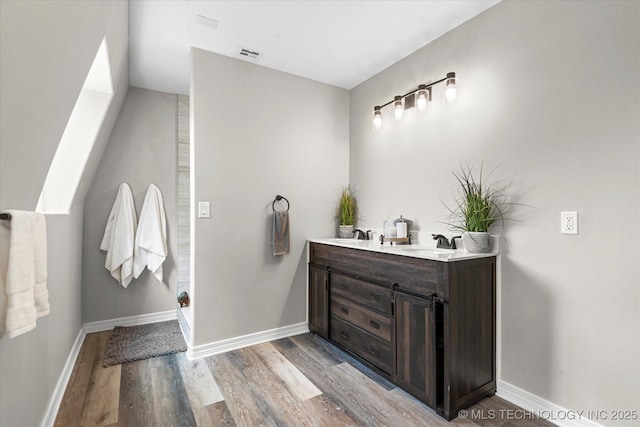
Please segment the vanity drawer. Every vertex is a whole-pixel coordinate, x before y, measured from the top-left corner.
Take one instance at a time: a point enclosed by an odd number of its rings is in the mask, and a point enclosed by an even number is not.
[[[390,317],[367,309],[349,300],[334,294],[331,297],[330,310],[333,315],[354,325],[378,337],[387,342],[391,341],[391,321]]]
[[[392,358],[391,345],[347,323],[332,315],[330,318],[330,338],[364,359],[381,370],[387,373],[391,373]]]
[[[332,272],[330,278],[330,295],[337,295],[351,299],[365,306],[390,315],[391,313],[391,297],[392,289],[386,287],[373,284],[356,279],[337,273]]]
[[[446,263],[439,261],[428,260],[401,255],[382,253],[315,243],[311,243],[310,250],[310,258],[312,262],[319,265],[328,266],[335,272],[346,272],[353,277],[390,286],[395,285],[401,288],[426,295],[433,293],[444,295],[444,284],[447,280]]]

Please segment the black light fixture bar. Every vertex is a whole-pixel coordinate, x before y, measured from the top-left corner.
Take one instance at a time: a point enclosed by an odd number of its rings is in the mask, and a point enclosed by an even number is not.
[[[423,85],[426,87],[422,88],[417,88],[403,95],[401,95],[402,100],[403,99],[417,92],[418,90],[423,89],[427,89],[437,84],[441,83],[450,78],[454,78],[455,77],[455,73],[449,73],[446,75],[448,76],[436,81],[429,84]],[[395,98],[383,104],[378,106],[380,109],[385,107],[391,104],[395,101]],[[453,74],[453,76],[449,75]]]
[[[412,109],[415,105],[424,112],[427,102],[431,101],[431,88],[436,85],[444,82],[445,86],[445,91],[448,101],[455,100],[456,72],[449,72],[445,77],[428,84],[421,84],[416,88],[400,96],[396,96],[391,100],[383,104],[374,106],[373,119],[373,130],[378,130],[382,128],[382,108],[392,104],[395,104],[395,116],[396,120],[401,120],[405,109],[404,101],[411,101],[407,107]],[[408,98],[418,93],[419,102],[412,98]],[[419,92],[425,91],[424,96]]]

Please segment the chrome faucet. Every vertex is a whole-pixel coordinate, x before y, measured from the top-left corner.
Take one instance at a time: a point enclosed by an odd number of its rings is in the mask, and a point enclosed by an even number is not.
[[[451,242],[444,236],[440,234],[432,234],[433,239],[438,241],[437,242],[436,248],[451,249],[457,249],[456,242],[455,244],[455,239],[461,238],[461,236],[455,236],[451,238]]]
[[[371,230],[368,230],[365,232],[359,229],[355,229],[352,233],[357,234],[357,239],[360,240],[370,240],[370,236]]]

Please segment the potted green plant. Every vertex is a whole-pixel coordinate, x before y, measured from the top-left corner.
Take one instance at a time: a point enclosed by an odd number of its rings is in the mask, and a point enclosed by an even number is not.
[[[357,205],[356,199],[349,185],[342,189],[341,195],[339,200],[337,216],[339,225],[338,232],[339,237],[344,238],[352,238],[353,236],[356,217]]]
[[[458,185],[455,209],[445,205],[450,212],[449,225],[454,229],[462,231],[462,243],[465,250],[476,253],[489,252],[491,244],[491,237],[488,231],[497,223],[503,223],[505,210],[512,204],[506,195],[505,190],[511,187],[511,182],[504,185],[496,184],[488,184],[483,178],[483,169],[481,165],[477,180],[473,173],[473,168],[468,165],[464,166],[461,165],[459,170],[453,172]]]

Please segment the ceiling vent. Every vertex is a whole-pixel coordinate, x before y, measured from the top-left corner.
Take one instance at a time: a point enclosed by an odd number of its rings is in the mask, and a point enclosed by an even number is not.
[[[220,23],[220,22],[214,19],[212,19],[202,15],[197,15],[196,18],[196,22],[199,24],[210,27],[210,28],[217,29]]]
[[[258,62],[263,54],[256,50],[240,46],[236,51],[235,57],[241,59],[253,62]]]

